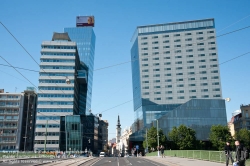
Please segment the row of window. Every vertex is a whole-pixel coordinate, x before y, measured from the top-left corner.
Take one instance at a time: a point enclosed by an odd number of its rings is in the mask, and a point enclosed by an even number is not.
[[[209,92],[209,90],[207,89],[202,89],[199,91],[204,92]],[[185,93],[185,91],[183,90],[178,90],[177,93]],[[167,91],[164,93],[169,94],[173,94],[173,91]],[[214,91],[220,91],[220,88],[216,88],[214,89],[212,90]],[[149,92],[144,92],[143,95],[148,95],[151,93]],[[189,90],[189,92],[194,93],[192,92],[197,92],[197,90]],[[163,92],[154,92],[154,94],[160,94]]]
[[[41,55],[56,56],[75,56],[75,54],[73,53],[61,53],[47,52],[41,52]]]
[[[41,79],[40,78],[39,83],[62,83],[66,84],[66,79],[60,80],[49,80],[45,79]],[[74,83],[74,80],[70,80],[71,83]]]
[[[47,45],[42,45],[41,48],[44,49],[75,49],[78,47],[74,46],[63,46],[59,45],[61,46]]]
[[[59,140],[46,140],[46,144],[59,144]],[[34,143],[37,144],[45,144],[45,141],[43,140],[35,140]]]
[[[198,54],[198,57],[202,57],[206,56],[206,54]],[[209,53],[209,56],[214,56],[218,54],[215,53]],[[155,55],[159,55],[161,53],[157,52],[154,52],[151,54]],[[194,57],[194,55],[186,55],[187,59],[188,58]],[[149,55],[147,54],[149,53],[143,53],[140,55],[145,56]],[[165,54],[170,54],[170,51],[166,51],[166,52],[163,53]],[[171,57],[164,57],[164,59],[171,59]],[[175,56],[175,58],[179,58],[178,57],[182,58],[182,56]]]
[[[0,117],[1,121],[2,120],[6,119],[4,120],[13,120],[11,119],[16,120],[20,117],[18,116],[6,116],[8,115],[4,116],[5,115],[1,116]]]
[[[58,124],[49,124],[48,123],[47,128],[60,128],[60,125]],[[46,125],[44,124],[36,124],[36,128],[46,128]]]
[[[69,63],[73,63],[76,61],[73,59],[42,59],[39,61],[44,62],[56,62]]]
[[[200,83],[200,86],[208,86],[208,83]],[[218,82],[213,82],[212,85],[220,85],[220,83]],[[177,87],[184,87],[184,84],[178,84]],[[172,88],[172,85],[166,85],[165,88]],[[154,83],[158,83],[161,81],[159,80],[154,80]],[[149,83],[149,81],[142,81],[142,83],[143,83],[146,84],[144,83]],[[195,78],[191,78],[193,79],[189,79],[191,80],[195,80]],[[197,86],[195,84],[193,85],[192,83],[192,86]]]
[[[47,132],[47,136],[59,136],[60,133],[58,132]],[[43,132],[35,132],[35,136],[43,136],[46,134]]]
[[[207,74],[207,71],[200,71],[199,74]],[[189,72],[186,74],[190,75],[194,75],[196,73],[194,72]],[[218,70],[212,70],[211,73],[218,73]],[[172,76],[172,74],[170,73],[166,74],[163,75],[165,76]],[[149,70],[147,69],[143,70],[141,71],[143,72],[149,72]],[[206,65],[202,65],[204,66],[200,66],[200,68],[206,68]],[[183,75],[183,73],[176,73],[176,75]],[[156,75],[152,75],[155,77],[159,77],[158,74],[154,74]],[[159,70],[153,69],[154,73],[156,71],[160,71],[160,68]],[[149,77],[149,75],[144,75],[141,77]],[[198,74],[197,72],[196,74]]]
[[[215,57],[214,59],[210,59],[210,62],[216,62],[217,60]],[[206,62],[206,60],[205,59],[202,59],[198,60],[198,62]],[[194,60],[189,60],[185,63],[194,63]],[[178,61],[176,62],[174,63],[176,64],[182,64],[182,61]],[[165,62],[164,65],[169,65],[172,63],[170,62]],[[142,61],[147,61],[150,59],[146,58],[143,58]],[[157,58],[151,58],[154,60],[159,60],[158,56]],[[176,58],[181,58],[181,56],[176,56]],[[153,64],[158,64],[159,66],[159,63],[155,63]]]
[[[39,120],[60,120],[60,116],[37,116],[36,119]]]
[[[188,43],[190,44],[185,44],[185,47],[188,47],[193,46],[194,42],[193,44]],[[201,42],[196,44],[198,45],[196,46],[201,46],[206,44]],[[174,45],[175,48],[179,48],[183,46],[180,45]],[[152,44],[159,44],[159,41],[153,41]],[[148,42],[144,42],[142,43],[140,44],[142,45],[148,45]],[[169,43],[170,41],[169,40],[165,40],[165,41],[162,42],[164,43]],[[214,42],[208,42],[209,46],[211,44],[217,44]],[[170,48],[170,46],[163,46],[163,48]],[[190,39],[185,40],[188,41],[192,41],[192,39],[188,38]]]
[[[75,69],[75,66],[40,66],[40,69]]]
[[[216,50],[216,47],[211,47],[207,49],[211,51],[212,50]],[[205,51],[205,48],[198,48],[197,51]],[[186,52],[192,52],[195,50],[193,49],[187,49]],[[180,53],[183,51],[179,50],[175,50],[175,53]],[[148,50],[148,47],[143,47],[145,48],[141,48],[141,50]],[[153,50],[159,49],[159,47],[152,47]],[[170,51],[166,51],[166,52],[163,53],[165,54],[170,54]],[[162,47],[165,48],[165,47],[166,46]],[[155,53],[154,55],[156,55]]]
[[[72,87],[39,87],[39,90],[74,90],[74,88]]]
[[[54,102],[46,101],[38,101],[38,104],[41,105],[73,105],[73,102],[58,101],[52,101]]]
[[[179,96],[175,99],[185,99],[185,97],[183,96]],[[209,98],[209,95],[202,95],[201,98]],[[193,99],[197,98],[197,96],[189,96],[189,99]],[[167,97],[164,99],[169,100],[173,100],[173,97]],[[156,98],[153,99],[155,100],[162,100],[162,98],[160,97]],[[219,95],[213,95],[213,97],[221,97],[221,95],[217,94]],[[147,99],[149,100],[149,98],[144,98]]]
[[[217,67],[219,66],[216,64],[214,64],[209,66],[212,68]],[[193,69],[196,67],[192,66],[188,66],[187,69]],[[171,68],[164,68],[165,71],[169,71],[173,69]],[[159,63],[153,63],[153,66],[158,66],[161,64]],[[206,65],[202,65],[200,66],[198,67],[200,68],[206,68]],[[176,67],[176,70],[180,70],[184,68],[182,67]],[[148,64],[142,64],[142,67],[149,66]],[[163,64],[167,65],[172,64],[168,62]],[[158,70],[159,71],[161,70],[155,69],[152,70],[156,71]],[[204,60],[203,62],[205,62]]]
[[[74,73],[46,73],[40,72],[39,75],[42,76],[74,76]]]
[[[10,102],[0,101],[0,106],[19,106],[20,103],[18,102]]]
[[[182,35],[188,36],[193,35],[194,35],[194,33],[189,32]],[[181,36],[181,34],[173,34],[172,36],[176,37]],[[170,37],[170,35],[166,35],[168,34],[164,35],[161,37],[166,38]],[[153,36],[150,38],[155,39],[159,38],[159,36]],[[207,31],[207,34],[211,34],[215,32],[213,31]],[[204,32],[196,32],[197,35],[204,34]],[[148,39],[148,37],[141,37],[142,40],[144,40]]]
[[[184,81],[185,79],[186,78],[182,79],[184,78],[179,78],[175,80],[178,81]],[[211,79],[219,79],[219,76],[212,76]],[[206,80],[209,78],[205,77],[200,77],[200,80]],[[166,79],[165,82],[171,82],[174,80],[170,79]],[[188,78],[189,81],[193,81],[197,79],[194,78]],[[142,78],[147,78],[150,76],[146,75],[143,75]],[[160,74],[156,74],[158,75],[154,75],[154,77],[160,77]]]
[[[38,97],[43,97],[56,98],[72,98],[75,96],[72,94],[39,94]]]
[[[73,110],[71,109],[37,109],[37,112],[73,112]]]

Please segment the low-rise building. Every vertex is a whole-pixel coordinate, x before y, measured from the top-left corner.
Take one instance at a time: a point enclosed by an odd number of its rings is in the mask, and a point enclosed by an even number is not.
[[[234,116],[234,126],[235,132],[237,132],[241,129],[245,129],[250,130],[250,104],[246,105],[241,105],[240,108],[241,112],[238,114]]]

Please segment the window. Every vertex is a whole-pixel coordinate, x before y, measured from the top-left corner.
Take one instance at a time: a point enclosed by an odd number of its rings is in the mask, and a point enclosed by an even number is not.
[[[203,40],[203,37],[198,37],[197,40]]]
[[[214,89],[212,90],[214,91],[220,91],[220,88],[216,88]]]
[[[187,61],[187,63],[194,63],[194,61],[192,59],[191,61]]]
[[[188,72],[188,75],[194,75],[196,73],[194,72]]]
[[[206,62],[206,60],[199,60],[199,62]]]
[[[151,43],[153,44],[158,44],[158,41],[154,41],[154,42]]]
[[[207,80],[207,77],[201,77],[200,80]]]
[[[183,75],[183,73],[176,73],[176,75]]]
[[[170,51],[165,51],[164,54],[170,54]]]
[[[183,79],[176,79],[176,81],[183,81]]]
[[[193,55],[188,55],[185,57],[193,57]]]
[[[143,40],[147,39],[147,37],[141,37],[142,41]]]
[[[190,96],[190,99],[192,99],[196,98],[196,96]]]
[[[211,47],[211,48],[208,49],[210,50],[215,50],[216,48],[215,47]]]
[[[214,33],[214,31],[207,31],[207,33]]]
[[[168,79],[166,80],[164,81],[166,82],[172,82],[172,79]]]
[[[198,57],[202,57],[206,55],[204,54],[198,54]]]
[[[189,90],[189,92],[196,92],[196,90]]]
[[[203,95],[202,98],[209,98],[209,95]]]
[[[213,97],[221,97],[221,95],[217,94],[219,95],[213,95]]]
[[[178,97],[176,98],[178,99],[184,99],[184,96],[180,96]]]
[[[166,94],[172,94],[172,91],[167,91]]]
[[[178,91],[176,92],[178,93],[184,93],[184,90],[180,90]]]
[[[184,40],[186,41],[192,41],[192,38],[188,38],[186,39]]]
[[[181,53],[181,50],[176,50],[175,53]]]
[[[187,52],[193,52],[193,49],[189,49],[187,50],[185,51]]]
[[[164,57],[164,59],[170,59],[170,57]]]
[[[164,38],[169,37],[169,35],[163,35]]]
[[[165,40],[165,41],[162,42],[164,43],[169,43],[169,40]]]
[[[161,86],[154,86],[154,88],[159,89],[157,88],[161,88]]]
[[[176,39],[176,40],[173,41],[175,42],[180,42],[181,40],[180,39]]]
[[[143,95],[149,95],[149,92],[144,92]]]
[[[212,71],[210,72],[212,73],[218,73],[218,70],[214,70]]]
[[[142,48],[142,50],[148,50],[148,48]]]
[[[161,94],[161,92],[154,92],[154,94]]]
[[[144,58],[144,59],[141,60],[143,61],[148,61],[148,58]]]
[[[170,46],[163,46],[163,48],[170,48]]]
[[[186,44],[186,46],[192,46],[192,44]]]
[[[179,48],[177,47],[181,47],[181,45],[175,45],[174,47]]]
[[[208,89],[201,89],[201,92],[208,92]]]
[[[178,85],[176,86],[178,87],[184,87],[184,84],[180,84]]]
[[[203,86],[207,86],[209,84],[207,83],[202,83],[199,85]]]
[[[196,34],[203,34],[203,32],[196,32]]]
[[[176,67],[176,70],[181,70],[183,68],[181,67]]]
[[[159,47],[152,47],[152,49],[159,49]]]
[[[147,42],[143,42],[143,43],[140,44],[142,45],[147,45],[148,43]]]
[[[204,43],[199,43],[196,45],[200,46],[205,44]]]
[[[211,84],[213,85],[219,85],[219,82],[215,82],[213,83]]]
[[[182,56],[175,56],[175,58],[182,58]]]
[[[153,69],[153,71],[160,71],[160,69]]]
[[[154,36],[151,38],[155,39],[159,37],[158,36]]]
[[[174,64],[182,64],[182,61],[179,61]]]
[[[148,53],[142,53],[143,57],[144,56],[148,55]]]
[[[159,60],[159,57],[155,58],[152,59],[154,60]]]
[[[166,68],[163,70],[171,70],[171,68]]]
[[[148,69],[144,69],[146,70],[142,70],[142,72],[148,72]]]
[[[172,63],[170,62],[165,62],[164,65],[170,65]]]
[[[161,100],[161,98],[154,98],[154,100]]]
[[[149,83],[149,81],[142,81],[142,83]]]
[[[217,59],[210,59],[210,61],[217,61]]]
[[[208,44],[215,44],[215,42],[208,42]]]
[[[167,73],[169,74],[165,74],[165,76],[171,76],[171,73]]]
[[[170,97],[166,97],[167,100],[172,100],[174,98]]]
[[[161,64],[158,63],[153,63],[153,66],[157,66]]]
[[[208,39],[212,39],[216,37],[213,36],[209,36],[211,37],[208,37]]]
[[[142,78],[148,78],[150,76],[148,75],[142,75]]]
[[[146,86],[141,89],[149,89],[149,86]]]
[[[158,53],[160,52],[154,52],[151,54],[156,55],[160,54]]]
[[[196,86],[196,84],[189,84],[189,86]]]
[[[175,38],[177,36],[180,36],[180,34],[174,34]]]
[[[188,66],[187,69],[194,69],[194,66]]]
[[[212,79],[219,79],[219,76],[214,76],[212,77],[210,78]]]
[[[202,74],[206,74],[208,72],[205,71],[201,71],[198,73]]]
[[[206,65],[202,65],[200,66],[198,67],[200,68],[206,68]]]
[[[142,66],[148,66],[148,64],[142,64]]]
[[[172,88],[172,85],[167,85],[164,87],[168,88]]]
[[[215,56],[217,54],[215,53],[209,53],[209,56]]]
[[[153,77],[160,77],[160,74],[154,74]]]
[[[187,33],[184,35],[188,35],[186,36],[191,35],[192,35],[192,33]]]
[[[209,66],[211,67],[218,67],[218,65],[216,64],[212,65]]]
[[[161,81],[159,80],[154,80],[154,83],[159,83]]]
[[[188,78],[189,81],[191,81],[195,80],[195,78]]]
[[[206,49],[202,48],[199,48],[198,51],[204,51]]]

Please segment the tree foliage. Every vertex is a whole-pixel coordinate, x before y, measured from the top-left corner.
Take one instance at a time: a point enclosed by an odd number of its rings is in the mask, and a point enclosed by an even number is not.
[[[184,125],[180,125],[177,129],[177,127],[173,127],[173,128],[171,132],[169,132],[169,138],[173,143],[177,145],[177,148],[182,150],[187,149],[194,149],[196,142],[195,131],[193,129],[189,128]]]
[[[226,141],[231,141],[233,140],[229,129],[228,126],[218,125],[213,125],[210,130],[210,133],[209,138],[211,142],[214,149],[217,150],[223,150]]]
[[[154,148],[156,151],[157,147],[157,128],[153,127],[151,127],[147,132],[147,139],[145,134],[145,138],[144,136],[145,140],[143,142],[143,147],[146,148],[147,148],[147,141],[148,143],[148,147],[149,149]],[[167,138],[164,134],[162,129],[159,129],[159,145],[163,145],[165,146],[167,139]]]
[[[237,141],[238,139],[241,143],[245,144],[243,145],[249,148],[250,148],[250,131],[246,129],[241,129],[237,132],[236,132],[234,136]]]

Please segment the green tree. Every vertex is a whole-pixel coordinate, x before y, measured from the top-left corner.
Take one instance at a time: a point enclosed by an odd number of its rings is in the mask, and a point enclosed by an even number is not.
[[[223,150],[226,141],[231,141],[233,140],[229,129],[228,126],[218,125],[213,125],[210,130],[210,133],[209,138],[211,142],[214,149],[219,150]]]
[[[147,148],[147,140],[148,142],[148,147],[149,149],[154,148],[156,151],[157,149],[157,129],[154,127],[150,127],[152,128],[148,129],[147,134],[147,139],[145,134],[144,138],[145,138],[143,142],[143,147],[146,148]],[[159,129],[159,145],[163,145],[165,146],[167,141],[167,137],[164,134],[162,129]]]
[[[180,125],[178,128],[176,127],[173,128],[171,132],[169,132],[169,136],[168,134],[170,140],[174,142],[173,143],[177,145],[178,149],[184,150],[185,149],[194,149],[196,142],[195,131],[193,129],[189,128],[184,125]]]
[[[250,148],[250,131],[246,129],[241,129],[237,132],[236,132],[234,136],[237,141],[238,139],[241,143],[245,144],[243,145],[249,148]]]

